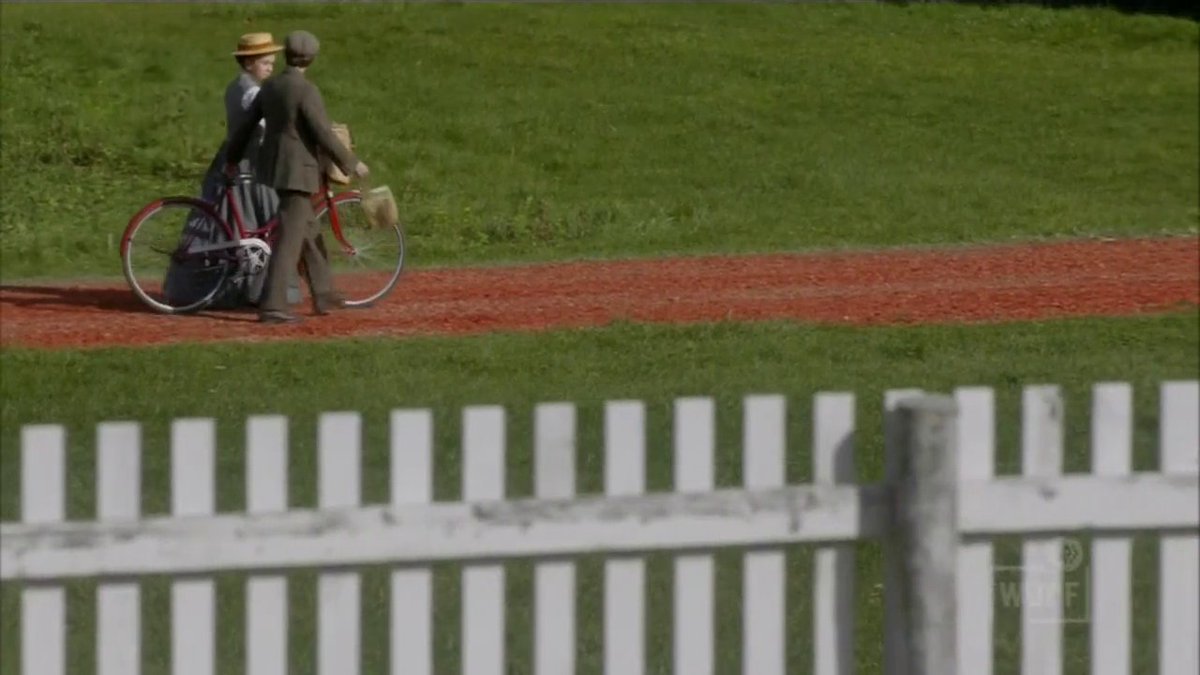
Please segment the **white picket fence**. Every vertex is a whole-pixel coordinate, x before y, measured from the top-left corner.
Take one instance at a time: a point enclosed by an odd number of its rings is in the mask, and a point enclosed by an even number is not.
[[[22,433],[22,522],[0,528],[0,577],[21,584],[22,672],[31,675],[64,674],[66,636],[64,579],[98,576],[96,663],[101,675],[136,675],[141,665],[139,574],[172,574],[171,650],[174,674],[214,674],[216,606],[211,572],[246,570],[246,672],[255,675],[289,672],[287,568],[318,568],[317,673],[344,675],[360,669],[360,564],[391,564],[390,672],[396,675],[433,673],[432,563],[465,560],[462,576],[462,672],[472,675],[506,673],[504,558],[535,559],[533,667],[538,675],[575,673],[575,569],[570,555],[604,552],[603,661],[607,675],[645,673],[645,551],[672,551],[674,556],[674,673],[714,674],[714,548],[744,547],[742,673],[783,675],[787,626],[783,544],[815,545],[811,658],[817,675],[853,674],[855,630],[855,540],[881,536],[885,543],[885,636],[885,656],[894,673],[991,675],[994,589],[991,535],[1025,534],[1021,575],[1026,587],[1046,584],[1044,563],[1070,564],[1062,555],[1065,532],[1090,532],[1091,668],[1096,675],[1131,673],[1131,541],[1136,531],[1160,530],[1158,669],[1164,675],[1200,673],[1196,636],[1200,633],[1200,523],[1198,382],[1163,382],[1160,391],[1159,473],[1132,473],[1132,389],[1124,383],[1096,384],[1091,403],[1091,474],[1063,474],[1064,406],[1057,386],[1026,387],[1022,400],[1022,476],[995,476],[993,391],[962,387],[947,398],[909,390],[888,391],[885,402],[886,481],[859,485],[854,471],[855,397],[847,393],[816,394],[812,420],[813,484],[785,485],[787,401],[778,395],[744,398],[743,489],[714,489],[715,405],[709,398],[680,398],[674,404],[674,493],[645,494],[645,407],[638,401],[609,401],[604,412],[604,495],[576,497],[576,407],[565,402],[538,405],[534,418],[535,498],[504,500],[506,410],[492,405],[463,409],[462,503],[432,502],[433,418],[429,410],[395,410],[390,415],[391,504],[360,506],[361,419],[357,413],[325,413],[318,422],[318,510],[288,510],[288,420],[277,416],[252,417],[246,426],[246,514],[215,514],[215,425],[210,419],[175,420],[171,432],[171,517],[141,518],[141,431],[136,423],[115,422],[98,425],[97,522],[64,522],[66,438],[59,425],[26,426]],[[1052,596],[1040,604],[1022,603],[1022,674],[1061,672],[1063,598]]]

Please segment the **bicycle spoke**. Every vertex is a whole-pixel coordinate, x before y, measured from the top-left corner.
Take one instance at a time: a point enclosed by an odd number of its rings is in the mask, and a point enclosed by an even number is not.
[[[359,196],[339,197],[336,206],[339,236],[333,235],[336,245],[328,247],[330,264],[335,286],[346,295],[350,305],[368,304],[381,298],[391,291],[397,282],[404,263],[404,244],[403,231],[399,228],[379,228],[371,225],[361,207]],[[333,228],[328,210],[323,210],[319,216],[321,228]]]

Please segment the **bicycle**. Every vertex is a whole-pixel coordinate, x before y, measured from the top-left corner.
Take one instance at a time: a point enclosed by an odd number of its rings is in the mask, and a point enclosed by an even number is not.
[[[125,278],[135,295],[152,309],[165,314],[184,314],[204,310],[233,285],[253,284],[261,288],[265,269],[278,236],[279,214],[273,216],[261,227],[248,230],[234,194],[236,185],[252,183],[252,175],[244,173],[226,181],[225,203],[234,223],[222,216],[216,203],[199,197],[173,196],[156,199],[140,209],[126,225],[119,248]],[[313,196],[314,213],[322,229],[328,226],[338,247],[327,247],[331,274],[350,307],[368,307],[391,292],[399,280],[405,261],[405,239],[402,224],[397,222],[388,227],[372,226],[361,208],[347,208],[362,201],[362,191],[355,189],[334,193],[325,180],[321,191]],[[188,274],[189,293],[181,297],[181,289],[167,288],[170,272]],[[135,270],[135,257],[144,250],[157,253],[145,269]],[[345,265],[358,274],[343,274]],[[187,213],[182,219],[170,214]]]

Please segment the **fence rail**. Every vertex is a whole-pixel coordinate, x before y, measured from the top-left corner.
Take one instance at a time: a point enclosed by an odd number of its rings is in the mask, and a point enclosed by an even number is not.
[[[312,567],[334,568],[386,563],[405,565],[450,561],[569,556],[597,553],[629,554],[718,548],[840,542],[879,537],[888,530],[891,496],[884,485],[841,487],[796,486],[761,490],[725,489],[691,495],[674,494],[565,500],[539,499],[397,507],[377,506],[329,510],[298,509],[278,514],[255,514],[36,525],[4,525],[0,530],[6,546],[0,556],[0,579],[44,581],[80,577],[114,577],[160,574],[182,575],[210,571],[265,571]],[[1142,529],[1186,532],[1196,527],[1188,510],[1196,500],[1198,480],[1193,476],[1146,475],[1123,477],[1064,477],[1055,482],[1018,478],[960,482],[957,534],[965,539],[1002,534],[1049,534],[1079,531],[1120,533]],[[1137,503],[1136,509],[1096,511],[1097,502]]]
[[[575,673],[575,554],[604,553],[603,645],[606,674],[639,675],[645,670],[645,551],[670,551],[674,556],[674,672],[703,675],[714,672],[714,548],[743,547],[743,672],[766,675],[785,673],[785,544],[814,545],[812,664],[818,675],[854,672],[856,555],[847,542],[880,537],[885,547],[885,660],[894,673],[992,673],[993,535],[1024,534],[1022,580],[1041,583],[1034,562],[1062,568],[1066,532],[1092,532],[1091,664],[1094,673],[1131,673],[1130,536],[1138,531],[1159,531],[1159,670],[1165,675],[1198,672],[1200,521],[1200,386],[1193,381],[1164,383],[1160,390],[1159,471],[1132,473],[1132,388],[1119,382],[1094,387],[1091,414],[1091,473],[1063,475],[1064,406],[1057,386],[1027,387],[1022,394],[1022,476],[995,476],[993,391],[961,387],[949,398],[896,389],[885,396],[885,481],[861,486],[854,475],[855,398],[847,393],[817,393],[812,415],[812,485],[786,485],[786,399],[769,394],[743,400],[743,487],[714,489],[715,409],[711,398],[680,398],[674,405],[674,493],[645,493],[645,409],[640,401],[609,401],[604,410],[604,495],[576,495],[576,411],[572,403],[543,403],[534,410],[534,497],[505,500],[505,409],[493,405],[463,409],[461,503],[432,502],[433,418],[429,410],[396,410],[390,415],[391,504],[361,505],[361,417],[355,413],[326,413],[318,423],[318,507],[289,510],[287,419],[277,416],[252,417],[246,427],[246,514],[215,513],[215,423],[205,419],[176,420],[171,427],[171,515],[141,517],[141,428],[136,423],[110,422],[97,427],[97,521],[65,523],[66,431],[55,425],[27,426],[22,431],[22,522],[0,524],[0,578],[22,585],[22,672],[55,675],[66,671],[64,579],[97,576],[97,665],[100,673],[136,674],[141,660],[139,575],[172,574],[172,651],[176,673],[214,673],[216,609],[212,572],[251,571],[246,587],[246,669],[251,675],[288,672],[286,568],[318,568],[318,673],[357,673],[361,658],[359,564],[391,564],[391,673],[432,674],[432,562],[462,560],[462,669],[470,675],[506,672],[504,558],[535,560],[534,667],[537,674]],[[1057,673],[1062,667],[1061,632],[1036,623],[1062,618],[1061,597],[1035,608],[1022,602],[1022,673]]]

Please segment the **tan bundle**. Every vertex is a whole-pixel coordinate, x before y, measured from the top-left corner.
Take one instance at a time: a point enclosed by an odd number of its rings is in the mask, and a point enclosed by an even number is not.
[[[349,176],[342,171],[332,159],[328,164],[326,173],[330,182],[346,185],[350,182]],[[338,123],[333,123],[331,127],[333,132],[347,149],[353,149],[350,133],[347,125]]]
[[[362,197],[361,206],[371,226],[377,228],[386,228],[394,226],[398,221],[398,208],[390,188],[385,185],[365,191]]]

